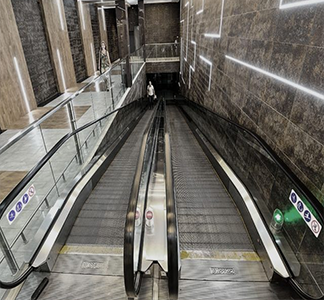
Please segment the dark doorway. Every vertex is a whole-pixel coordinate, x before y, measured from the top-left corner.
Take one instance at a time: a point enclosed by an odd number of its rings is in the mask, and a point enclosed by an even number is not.
[[[155,74],[147,74],[147,84],[151,80],[155,90],[158,97],[158,98],[171,99],[177,98],[179,95],[179,73],[157,73]]]

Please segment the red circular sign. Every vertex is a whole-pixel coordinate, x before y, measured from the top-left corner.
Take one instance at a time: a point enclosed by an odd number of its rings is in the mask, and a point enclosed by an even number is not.
[[[32,185],[29,189],[28,193],[31,198],[34,194],[35,192],[35,190],[33,186]]]
[[[311,225],[313,232],[317,234],[319,232],[320,228],[319,223],[315,220],[314,219],[311,223]]]
[[[146,217],[148,220],[152,220],[153,218],[153,212],[151,211],[147,211],[146,213]]]

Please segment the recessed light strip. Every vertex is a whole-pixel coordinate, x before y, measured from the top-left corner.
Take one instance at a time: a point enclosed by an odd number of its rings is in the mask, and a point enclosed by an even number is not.
[[[211,61],[210,61],[204,57],[200,55],[200,59],[201,59],[210,66],[210,71],[209,80],[209,84],[208,91],[212,90],[211,89],[211,85],[212,73],[212,69],[213,65]]]
[[[195,41],[191,41],[191,44],[195,45],[194,46],[194,60],[193,67],[193,71],[195,71],[196,61],[196,57],[197,43]]]
[[[61,74],[63,86],[64,92],[66,91],[66,84],[64,74],[62,62],[60,52],[58,48],[57,50],[57,54],[60,68],[60,72]]]
[[[31,111],[27,96],[24,84],[22,78],[21,73],[20,71],[18,62],[16,57],[14,57],[14,62],[15,68],[17,73],[20,86],[23,96],[26,107],[28,112],[30,112]]]
[[[280,0],[280,3],[279,8],[282,9],[286,9],[298,7],[307,6],[317,4],[324,3],[324,0],[307,0],[296,2],[291,3],[283,4],[283,0]]]
[[[202,0],[202,9],[197,12],[197,15],[201,14],[204,10],[204,6],[205,0]]]
[[[60,20],[61,28],[63,31],[65,30],[63,18],[61,5],[60,0],[57,0],[57,3],[59,15]]]
[[[95,74],[96,72],[96,60],[94,52],[94,48],[93,43],[90,43],[92,58],[93,65],[94,71]]]
[[[83,6],[83,2],[80,0],[77,1],[80,3],[80,10],[83,27],[83,30],[86,30],[85,24],[84,13]]]
[[[279,81],[295,88],[313,96],[318,98],[322,100],[324,100],[324,95],[315,91],[298,84],[292,81],[291,81],[279,76],[264,70],[242,61],[234,58],[230,56],[226,55],[225,57],[228,59],[237,63],[251,69],[267,76]]]
[[[203,35],[206,37],[213,38],[220,38],[221,36],[223,20],[224,4],[225,0],[222,0],[222,4],[221,11],[220,21],[219,32],[215,34],[211,33],[207,33]]]

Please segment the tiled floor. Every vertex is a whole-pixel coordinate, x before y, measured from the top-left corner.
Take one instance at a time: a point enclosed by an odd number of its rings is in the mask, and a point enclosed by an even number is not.
[[[17,171],[13,172],[9,171],[0,171],[0,204],[7,194],[16,186],[16,185],[19,181],[23,179],[23,177],[28,173],[24,171]]]

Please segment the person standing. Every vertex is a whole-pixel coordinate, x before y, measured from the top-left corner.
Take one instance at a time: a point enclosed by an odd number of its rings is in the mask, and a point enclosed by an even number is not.
[[[109,53],[107,49],[107,47],[104,41],[102,41],[101,44],[101,46],[99,50],[99,68],[100,74],[102,74],[104,73],[110,68],[111,64]],[[104,81],[106,81],[107,90],[109,91],[110,87],[109,79],[108,78]]]
[[[147,87],[147,94],[149,101],[149,109],[152,109],[154,105],[154,103],[155,91],[154,86],[153,86],[151,81],[149,81],[149,83]]]

